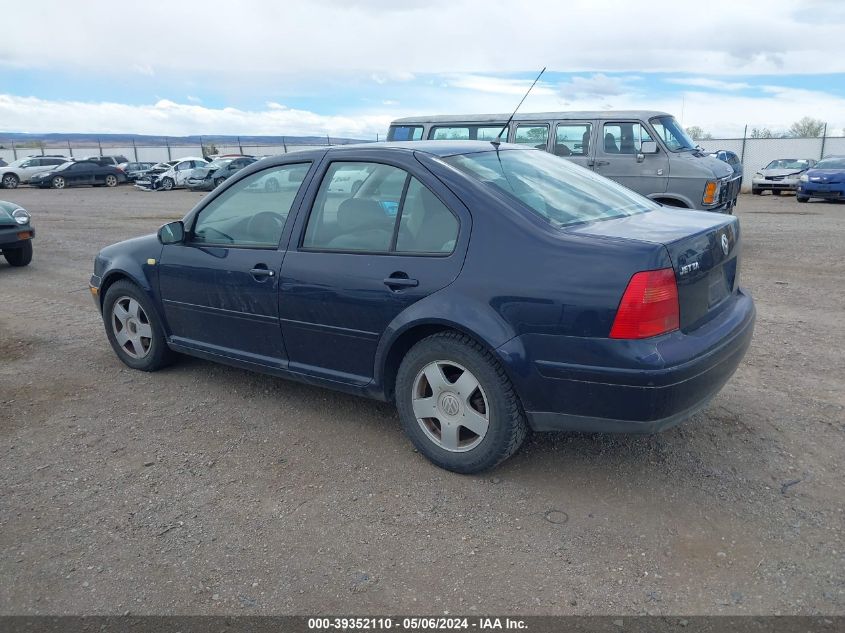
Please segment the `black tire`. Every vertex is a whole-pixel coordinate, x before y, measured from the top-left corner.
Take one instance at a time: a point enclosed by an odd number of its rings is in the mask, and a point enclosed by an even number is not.
[[[166,177],[161,180],[160,189],[167,191],[173,190],[175,182],[169,177]]]
[[[172,362],[173,353],[167,345],[160,319],[151,302],[144,292],[133,283],[126,280],[121,280],[116,282],[108,288],[103,301],[103,320],[108,339],[118,358],[125,364],[134,369],[150,372],[163,368]],[[139,319],[140,324],[149,324],[151,331],[151,337],[146,337],[149,342],[146,352],[142,357],[133,357],[118,341],[112,323],[112,319],[116,304],[121,303],[128,298],[138,302],[147,320]]]
[[[118,185],[118,180],[117,175],[111,174],[106,175],[104,184],[108,187],[114,187]]]
[[[0,187],[8,189],[16,189],[20,181],[17,175],[13,173],[9,173],[4,175],[0,181]]]
[[[780,197],[779,196],[781,195],[781,191],[779,190],[773,190],[775,189],[771,190],[771,195]]]
[[[511,383],[497,359],[484,347],[472,339],[458,332],[450,331],[432,335],[418,342],[404,357],[399,368],[396,381],[396,403],[404,430],[418,450],[437,466],[457,473],[468,474],[480,472],[492,468],[515,453],[526,437],[528,428],[520,403]],[[425,367],[441,361],[458,365],[470,372],[481,388],[475,395],[481,395],[489,422],[486,432],[478,444],[468,450],[457,452],[447,450],[431,439],[418,420],[413,408],[413,402],[417,378]],[[471,394],[466,394],[463,399],[468,402]]]
[[[55,176],[51,181],[51,187],[55,189],[63,189],[67,187],[67,183],[64,177],[59,176]]]
[[[797,202],[801,203],[805,203],[809,201],[809,197],[808,197],[797,195],[796,198]]]
[[[11,266],[18,267],[26,266],[31,262],[33,255],[33,249],[32,242],[28,240],[19,247],[3,249],[3,256]]]
[[[763,190],[759,188],[753,188],[752,186],[752,194],[755,195],[762,195]]]
[[[218,187],[224,183],[226,179],[221,177],[214,180],[214,184],[215,188]]]

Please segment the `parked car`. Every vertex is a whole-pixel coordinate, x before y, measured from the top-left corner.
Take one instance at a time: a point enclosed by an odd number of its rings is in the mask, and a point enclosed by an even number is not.
[[[4,168],[0,168],[0,187],[8,189],[13,189],[22,183],[26,185],[35,174],[46,172],[52,170],[70,160],[68,158],[56,156],[34,156],[16,160]]]
[[[83,158],[82,160],[95,162],[103,166],[111,166],[116,167],[123,163],[129,162],[125,156],[121,155],[102,155],[98,156],[91,156]]]
[[[739,285],[740,227],[736,217],[666,208],[602,177],[542,151],[506,144],[438,141],[337,146],[265,159],[242,170],[180,220],[162,226],[158,233],[108,246],[96,256],[90,287],[114,352],[126,366],[149,372],[163,367],[179,352],[395,403],[403,426],[418,450],[442,468],[470,474],[492,467],[516,451],[528,430],[655,432],[676,424],[703,408],[735,371],[751,340],[755,314],[753,301]],[[365,170],[368,174],[356,192],[330,193],[334,179]],[[272,190],[255,184],[281,174],[278,180],[299,185]]]
[[[752,180],[752,194],[759,195],[768,189],[774,195],[779,195],[783,191],[796,191],[798,188],[800,176],[815,165],[816,161],[812,159],[775,159],[755,174]]]
[[[504,128],[501,139],[546,150],[620,183],[664,205],[725,213],[731,213],[737,201],[741,184],[733,169],[702,151],[673,116],[664,112],[599,110],[532,113],[516,114],[508,125],[509,114],[444,115],[402,118],[391,122],[387,141],[452,140],[495,140]]]
[[[248,156],[239,156],[237,157],[223,157],[217,158],[206,165],[201,167],[195,168],[186,181],[186,186],[192,190],[204,190],[209,191],[222,184],[229,177],[241,169],[257,161],[255,158]]]
[[[741,179],[743,175],[743,166],[739,156],[735,152],[728,150],[717,150],[717,151],[710,153],[710,155],[730,165],[733,170],[734,176],[738,176]]]
[[[113,187],[126,180],[125,174],[114,166],[103,166],[93,161],[79,161],[75,162],[67,162],[50,171],[38,173],[31,178],[30,185],[45,188],[61,189],[72,186],[87,185]]]
[[[845,200],[845,156],[826,157],[819,161],[799,177],[799,185],[796,198],[798,202],[806,202],[812,198],[818,198],[828,200]]]
[[[31,261],[33,254],[32,242],[35,232],[31,224],[30,214],[18,204],[12,202],[0,201],[0,248],[6,261],[12,266],[18,267],[28,265]]]
[[[141,176],[146,175],[149,171],[155,167],[156,163],[150,162],[125,162],[118,165],[117,168],[124,172],[125,175],[128,182],[134,182]]]
[[[140,188],[154,190],[163,190],[168,191],[176,188],[185,187],[187,184],[187,180],[193,170],[207,165],[208,161],[200,157],[186,157],[175,161],[168,161],[168,167],[165,171],[158,172],[158,166],[150,173],[148,178],[139,178],[136,182],[136,186]]]

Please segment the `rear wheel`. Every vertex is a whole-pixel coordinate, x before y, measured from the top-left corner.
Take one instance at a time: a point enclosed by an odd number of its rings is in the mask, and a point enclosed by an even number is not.
[[[174,187],[174,183],[173,179],[169,177],[166,177],[161,180],[161,189],[168,191],[172,190]]]
[[[402,360],[396,379],[396,401],[403,427],[417,449],[436,465],[451,471],[468,474],[489,469],[511,456],[521,445],[527,433],[527,424],[514,389],[499,362],[482,346],[468,337],[456,332],[444,332],[427,337],[415,345]]]
[[[173,352],[168,348],[161,323],[147,295],[134,284],[128,281],[120,280],[109,287],[103,302],[103,319],[108,339],[119,359],[129,367],[143,371],[155,371],[171,363]]]
[[[113,175],[114,174],[110,174],[106,176],[105,181],[105,185],[108,187],[113,187],[117,186],[118,182],[117,176]]]
[[[5,174],[2,178],[2,184],[3,188],[11,189],[15,189],[19,183],[19,179],[17,175],[13,173],[8,173],[10,174]]]
[[[19,247],[3,249],[3,253],[4,257],[11,266],[18,267],[26,266],[31,262],[33,254],[32,241],[26,241]]]
[[[66,181],[64,177],[60,176],[56,176],[52,179],[51,184],[52,188],[57,189],[62,189],[66,187]]]

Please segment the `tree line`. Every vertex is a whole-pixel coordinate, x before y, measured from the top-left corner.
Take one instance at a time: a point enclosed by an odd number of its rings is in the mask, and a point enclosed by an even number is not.
[[[825,130],[825,122],[808,116],[805,116],[791,125],[787,131],[777,132],[765,127],[761,128],[753,127],[748,136],[750,138],[813,138],[821,136]],[[696,125],[685,128],[687,132],[693,140],[708,140],[713,139],[713,135]],[[845,129],[842,134],[845,135]]]

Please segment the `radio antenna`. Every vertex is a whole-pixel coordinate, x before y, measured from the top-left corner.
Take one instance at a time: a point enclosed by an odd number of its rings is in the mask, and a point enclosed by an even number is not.
[[[490,142],[497,147],[501,142],[501,136],[508,128],[515,115],[537,82],[545,71],[547,67],[544,67],[540,72],[523,97],[497,136],[495,140]]]

